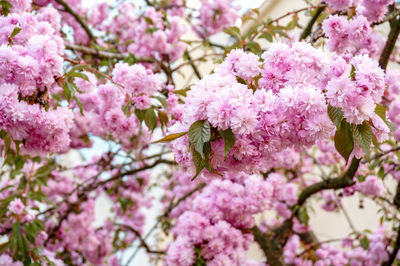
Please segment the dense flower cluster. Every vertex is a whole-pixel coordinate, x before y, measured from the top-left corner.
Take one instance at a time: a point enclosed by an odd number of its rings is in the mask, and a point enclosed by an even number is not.
[[[103,25],[102,27],[116,36],[119,40],[119,50],[126,51],[137,56],[145,56],[167,61],[174,61],[181,56],[186,48],[186,44],[180,40],[181,36],[186,32],[187,27],[180,16],[172,16],[168,17],[168,22],[162,12],[158,11],[151,7],[147,8],[143,15],[137,15],[138,12],[134,6],[128,3],[123,3],[119,8],[119,14],[113,18],[111,23]],[[107,20],[101,19],[101,22],[106,23]],[[105,17],[102,11],[102,17]]]
[[[261,70],[253,65],[258,63],[257,57],[253,54],[235,50],[230,53],[224,63],[217,69],[215,74],[207,76],[191,88],[185,103],[184,123],[175,124],[171,130],[180,132],[186,131],[190,124],[198,120],[208,120],[212,126],[220,130],[232,129],[237,139],[236,143],[225,162],[223,156],[223,141],[213,141],[211,160],[215,168],[223,170],[233,167],[248,171],[267,170],[271,162],[270,153],[294,147],[299,150],[305,147],[310,147],[317,140],[328,138],[331,133],[332,125],[327,115],[327,107],[322,90],[317,86],[322,86],[324,74],[328,71],[324,65],[326,58],[310,46],[302,43],[298,43],[290,47],[283,44],[275,45],[263,55],[264,64]],[[174,145],[178,162],[186,165],[191,159],[190,155],[183,155],[186,138],[182,138],[176,141]],[[259,75],[260,71],[262,76],[259,82],[261,88],[253,92],[248,85],[237,82],[236,75],[252,83],[251,79]]]
[[[252,9],[244,15],[239,37],[233,27],[229,31],[237,41],[228,46],[214,43],[213,35],[238,24],[239,9],[233,0],[202,0],[193,8],[187,0],[98,2],[92,9],[83,0],[0,0],[0,148],[2,168],[0,184],[0,265],[129,265],[141,247],[154,259],[167,265],[256,265],[275,264],[328,266],[333,265],[370,266],[379,265],[396,256],[396,233],[399,194],[390,183],[400,181],[399,149],[400,129],[400,72],[387,69],[386,62],[398,58],[398,45],[389,51],[396,40],[396,23],[391,23],[391,32],[385,41],[382,28],[399,13],[394,0],[326,0],[309,7],[306,14],[314,16],[299,38],[297,28],[302,28],[305,8],[290,12],[273,20],[266,19],[262,10]],[[350,221],[352,214],[345,216],[352,230],[339,246],[322,239],[314,227],[315,211],[345,213],[344,204],[353,197],[360,197],[359,208],[363,208],[364,199],[377,204],[379,224],[375,232],[359,229]],[[265,256],[257,261],[250,260],[248,253],[257,242]],[[199,70],[202,61],[221,63],[207,74]],[[152,222],[147,220],[149,208],[160,212]],[[200,79],[193,84],[186,70],[192,71]],[[191,26],[197,36],[183,36]],[[291,19],[286,25],[280,19]]]
[[[153,74],[151,70],[146,70],[143,66],[138,64],[131,66],[127,64],[123,63],[118,63],[115,67],[113,71],[113,80],[118,83],[124,85],[124,91],[131,97],[134,104],[136,108],[144,110],[151,106],[151,101],[150,97],[161,90],[161,79],[157,76]]]
[[[385,90],[384,72],[379,66],[377,62],[364,55],[358,55],[353,58],[350,63],[353,68],[352,73],[349,74],[347,64],[340,57],[335,63],[335,68],[338,70],[335,76],[331,79],[326,87],[327,91],[326,95],[330,104],[335,107],[339,107],[343,110],[344,116],[350,123],[359,124],[377,115],[374,112],[377,103],[380,103]]]
[[[232,7],[232,0],[202,0],[201,2],[202,4],[200,10],[199,9],[200,14],[199,18],[200,22],[198,25],[195,25],[194,29],[200,37],[206,37],[222,31],[224,29],[234,25],[235,22],[239,16],[238,12],[238,7]]]
[[[188,210],[184,211],[179,217],[176,225],[173,230],[176,240],[169,246],[167,256],[167,265],[188,265],[193,264],[195,257],[195,250],[200,249],[200,255],[207,263],[207,265],[224,265],[228,264],[239,265],[254,265],[253,262],[248,262],[244,253],[248,249],[252,239],[252,235],[248,234],[243,234],[239,229],[250,228],[254,225],[254,214],[261,212],[269,207],[269,200],[271,197],[272,187],[259,176],[252,175],[250,176],[243,173],[226,173],[223,180],[219,179],[214,180],[199,194],[192,199]],[[230,201],[229,205],[225,204]]]
[[[118,85],[111,83],[104,84],[97,86],[96,81],[93,75],[88,74],[89,81],[80,79],[76,84],[82,92],[77,96],[83,104],[84,114],[82,115],[77,109],[75,115],[75,124],[73,130],[71,130],[72,147],[82,147],[90,145],[90,141],[87,134],[91,133],[97,136],[106,137],[111,136],[120,141],[125,148],[132,147],[141,147],[145,146],[150,142],[151,132],[146,128],[139,128],[140,122],[136,116],[124,113],[123,108],[124,105],[130,106],[132,102],[135,109],[148,109],[152,104],[150,96],[152,96],[161,89],[162,82],[160,78],[140,65],[128,66],[130,65],[122,63],[115,66],[113,73],[113,79]]]
[[[368,54],[372,57],[379,55],[384,45],[384,41],[379,33],[371,29],[369,20],[362,15],[358,15],[349,20],[344,16],[333,15],[324,20],[323,25],[323,29],[329,40],[328,43],[328,48],[333,51],[339,54],[343,54],[348,56],[352,54]]]
[[[366,17],[370,22],[377,22],[383,19],[388,10],[388,6],[394,3],[396,0],[328,0],[324,1],[334,10],[346,10],[350,7],[357,7],[357,12]]]
[[[293,235],[289,240],[284,249],[285,261],[287,263],[302,266],[308,266],[315,265],[319,266],[336,265],[346,265],[348,264],[357,266],[360,265],[364,265],[368,266],[379,265],[388,259],[388,255],[385,246],[388,238],[387,233],[384,227],[380,227],[367,238],[369,242],[368,248],[363,248],[362,246],[358,245],[350,238],[345,238],[342,242],[343,250],[332,245],[327,244],[323,244],[315,251],[317,260],[314,264],[312,260],[303,259],[296,254],[300,254],[299,249],[301,247],[300,238],[298,235]],[[351,248],[351,250],[346,250],[346,248]]]
[[[6,131],[14,141],[24,141],[24,149],[28,152],[34,154],[45,152],[61,152],[66,150],[70,142],[68,133],[72,125],[72,113],[66,106],[46,111],[42,105],[47,103],[49,95],[56,83],[55,77],[61,76],[63,59],[62,55],[64,47],[62,39],[57,35],[53,26],[56,18],[46,15],[46,12],[54,12],[49,8],[35,15],[24,13],[12,13],[5,17],[0,17],[0,83],[1,89],[0,116],[0,128]],[[10,39],[11,35],[16,28],[22,29],[16,36]]]

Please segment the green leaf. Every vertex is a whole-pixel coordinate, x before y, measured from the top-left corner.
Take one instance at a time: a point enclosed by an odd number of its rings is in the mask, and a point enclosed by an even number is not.
[[[8,133],[4,130],[1,130],[0,133],[0,138],[3,139],[4,139],[4,138],[7,134]]]
[[[151,33],[151,34],[159,30],[159,28],[155,27],[151,27],[146,29],[146,33]]]
[[[187,134],[189,132],[182,132],[180,133],[176,133],[170,134],[163,138],[159,140],[153,142],[153,143],[170,142],[183,136]]]
[[[134,112],[135,114],[141,123],[142,121],[143,123],[144,117],[145,119],[146,112],[147,110],[134,109],[136,110]]]
[[[211,131],[209,122],[204,120],[200,120],[195,122],[190,126],[188,134],[189,138],[189,142],[191,146],[193,146],[196,151],[200,154],[201,158],[205,158],[203,150],[204,144],[205,143],[210,141],[211,137]]]
[[[354,144],[353,137],[350,124],[348,123],[344,120],[343,119],[340,126],[337,130],[334,137],[335,145],[336,150],[341,154],[346,161],[346,164],[348,160],[350,155],[354,148]]]
[[[267,32],[264,33],[258,37],[259,39],[263,38],[269,41],[269,42],[273,42],[273,37],[271,33]]]
[[[193,149],[192,154],[193,162],[195,166],[196,172],[195,176],[192,179],[192,181],[198,176],[205,167],[206,165],[205,161],[202,157],[197,151]]]
[[[52,164],[47,164],[41,167],[35,172],[35,176],[38,177],[45,177],[49,176],[53,169]]]
[[[301,207],[298,212],[297,215],[298,220],[303,224],[308,225],[309,220],[309,216],[307,210],[307,208],[305,207]]]
[[[147,23],[147,24],[154,25],[154,24],[153,20],[149,17],[143,17]]]
[[[246,44],[246,45],[249,49],[252,52],[256,54],[260,54],[262,52],[262,48],[261,47],[257,42],[251,41]]]
[[[21,32],[22,29],[18,27],[15,27],[13,30],[13,31],[9,37],[8,40],[9,44],[12,44],[13,43],[13,39],[17,34]]]
[[[22,168],[24,165],[25,161],[24,157],[20,156],[18,156],[14,159],[15,161],[14,160],[15,166],[15,168],[17,171],[22,169]]]
[[[152,131],[156,128],[157,122],[157,118],[153,108],[149,108],[148,110],[147,108],[144,119],[145,123],[150,130]]]
[[[79,72],[69,72],[67,75],[67,77],[75,78],[79,78],[83,79],[87,81],[89,81],[89,79],[87,75],[83,73]]]
[[[240,29],[238,27],[234,26],[232,27],[230,27],[224,30],[225,33],[233,37],[238,40],[241,40],[241,36]]]
[[[0,1],[0,5],[2,8],[2,12],[4,16],[7,16],[10,12],[12,8],[12,6],[8,1],[4,0],[5,1]]]
[[[384,121],[386,121],[386,108],[383,106],[379,104],[376,104],[375,113]]]
[[[190,91],[190,88],[186,88],[184,89],[178,90],[174,90],[173,93],[176,94],[181,95],[185,97],[187,96],[187,92]]]
[[[392,132],[396,131],[395,130],[394,126],[391,122],[387,120],[386,115],[386,108],[384,106],[377,104],[376,103],[375,113],[385,122]]]
[[[74,72],[78,72],[80,71],[85,70],[90,66],[86,64],[80,64],[78,65],[77,65],[73,67],[70,69],[69,73]]]
[[[62,85],[65,98],[69,101],[75,96],[76,90],[74,86],[71,82],[66,82]]]
[[[231,129],[229,128],[226,130],[222,130],[218,131],[224,141],[224,157],[226,161],[228,153],[235,145],[236,138]]]
[[[128,103],[122,106],[122,108],[121,108],[126,117],[130,117],[131,113],[131,104],[129,101]]]
[[[363,149],[366,154],[368,160],[370,157],[370,146],[372,142],[373,133],[371,127],[368,123],[364,121],[363,124],[359,125],[354,125],[353,128],[353,136],[356,143],[359,146]]]
[[[80,112],[82,116],[84,115],[83,110],[83,105],[81,101],[75,96],[73,98],[77,104],[79,108]]]
[[[367,236],[364,236],[364,237],[360,239],[360,244],[363,249],[368,250],[370,243],[370,242]]]
[[[328,114],[331,120],[338,129],[340,128],[341,123],[343,119],[343,112],[340,108],[334,107],[330,105],[328,105]]]
[[[12,233],[10,237],[10,247],[14,252],[16,259],[21,260],[27,259],[25,258],[29,256],[30,245],[29,243],[22,233],[22,228],[21,224],[17,223],[14,223],[12,227]]]

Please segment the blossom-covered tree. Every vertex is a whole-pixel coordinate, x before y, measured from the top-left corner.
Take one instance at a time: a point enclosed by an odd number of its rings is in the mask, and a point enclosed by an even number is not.
[[[391,265],[400,263],[400,97],[400,72],[393,67],[399,59],[400,7],[394,0],[345,0],[305,1],[307,7],[266,19],[258,9],[249,10],[240,18],[239,9],[231,0],[201,0],[196,8],[184,0],[164,0],[100,2],[88,10],[81,0],[0,0],[0,148],[1,152],[0,203],[0,265],[131,265],[139,249],[143,249],[154,264],[185,265]],[[372,199],[379,208],[380,226],[362,232],[349,220],[352,232],[344,238],[321,241],[310,224],[311,200],[319,201],[321,212],[344,212],[343,199],[357,194]],[[104,197],[112,206],[106,218],[99,221],[95,205]],[[98,154],[67,164],[65,158],[74,154],[81,154],[89,149]],[[257,245],[264,256],[262,260],[253,260],[246,255],[251,245]],[[213,62],[215,69],[199,69],[204,61]],[[149,220],[146,214],[150,210],[159,212],[155,220]],[[216,43],[214,36],[220,34],[229,40],[224,43]],[[108,147],[104,153],[97,152],[96,142]],[[196,76],[195,81],[188,76],[187,68]],[[159,241],[148,241],[157,236]]]

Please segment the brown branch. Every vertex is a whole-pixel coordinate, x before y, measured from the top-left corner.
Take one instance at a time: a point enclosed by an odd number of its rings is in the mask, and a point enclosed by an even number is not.
[[[369,159],[371,160],[363,160],[362,163],[367,163],[380,158],[381,157],[382,157],[388,154],[393,152],[398,151],[400,150],[400,146],[396,147],[395,147],[391,149],[375,155],[374,156]]]
[[[76,20],[82,27],[85,31],[90,39],[90,40],[94,40],[95,38],[95,37],[84,20],[70,7],[68,3],[67,3],[63,0],[55,0],[55,2],[56,2],[62,6],[63,6],[65,12],[66,12],[72,15]]]
[[[84,192],[89,191],[91,191],[97,188],[105,185],[109,183],[117,180],[122,178],[123,177],[128,175],[132,175],[145,170],[151,169],[160,164],[175,164],[175,162],[167,160],[161,159],[160,159],[149,165],[139,168],[117,174],[114,176],[110,178],[94,184],[89,185],[88,187],[83,189]]]
[[[204,183],[200,183],[196,188],[187,193],[176,201],[175,203],[171,203],[167,210],[166,211],[161,217],[168,217],[168,216],[172,210],[178,206],[181,202],[185,200],[191,196],[196,192],[199,191],[205,187],[207,185]]]
[[[77,203],[70,204],[66,212],[60,218],[57,225],[48,232],[48,237],[44,243],[45,247],[49,241],[55,236],[57,232],[61,227],[63,221],[67,219],[70,213],[82,202],[88,199],[87,193],[107,184],[110,182],[115,181],[123,177],[128,175],[132,175],[139,172],[153,168],[159,164],[164,163],[170,164],[175,162],[164,160],[156,160],[153,164],[121,173],[117,174],[109,179],[96,183],[92,183],[82,188],[79,192],[77,197],[78,199]],[[56,209],[54,206],[52,210]]]
[[[67,43],[65,45],[66,49],[74,51],[81,52],[85,54],[92,55],[98,58],[105,59],[112,59],[123,60],[129,58],[130,54],[126,53],[118,53],[103,51],[97,49],[91,48],[84,46]],[[162,62],[157,60],[157,59],[150,57],[135,57],[135,61],[142,63],[154,63],[160,67],[164,72],[167,76],[169,85],[173,83],[172,76],[172,71],[169,66],[166,65]]]
[[[188,51],[185,51],[184,56],[187,57],[188,60],[190,65],[192,68],[198,79],[201,80],[202,78],[202,77],[199,70],[192,60],[192,59]]]
[[[352,179],[358,169],[360,163],[360,159],[353,157],[352,161],[350,166],[343,176],[336,178],[330,178],[322,181],[318,183],[312,185],[304,189],[301,193],[297,202],[297,206],[302,206],[308,198],[314,194],[324,190],[331,189],[335,190],[347,187],[352,185],[356,182]]]
[[[147,253],[158,254],[165,254],[165,251],[152,250],[148,245],[141,235],[139,231],[138,231],[132,227],[128,225],[124,224],[119,224],[117,223],[116,225],[122,228],[123,228],[127,229],[133,233],[134,233],[141,243],[140,245],[145,249]]]
[[[266,257],[269,265],[280,266],[286,265],[285,264],[282,257],[282,247],[276,243],[273,239],[269,238],[269,236],[263,232],[257,227],[256,226],[251,229],[251,231],[254,236],[255,241],[256,241]]]
[[[91,48],[85,46],[68,43],[65,43],[65,45],[66,49],[84,53],[85,54],[92,55],[98,58],[105,59],[114,59],[123,60],[131,56],[127,53],[118,53],[103,51],[97,49]],[[139,62],[150,62],[148,63],[156,62],[157,60],[153,58],[149,57],[135,57],[135,59]]]
[[[302,33],[300,37],[300,40],[304,40],[305,39],[310,35],[312,31],[312,27],[313,27],[318,18],[325,9],[325,6],[320,6],[316,11],[316,12],[309,22],[306,27]]]
[[[324,190],[331,189],[335,190],[347,187],[356,183],[353,179],[358,169],[361,160],[354,157],[353,158],[350,165],[346,172],[340,177],[327,179],[320,182],[312,185],[304,189],[301,193],[298,199],[297,203],[293,209],[292,217],[288,219],[283,223],[281,227],[276,230],[275,233],[274,239],[276,243],[283,247],[286,243],[292,232],[293,218],[297,216],[301,206],[305,203],[308,198],[315,194]]]
[[[400,225],[398,228],[397,236],[394,245],[393,250],[390,255],[388,260],[386,262],[382,263],[382,266],[388,266],[393,265],[394,262],[397,256],[398,252],[400,248]],[[394,205],[396,206],[399,211],[400,209],[400,181],[397,186],[396,192],[395,196],[393,200]]]
[[[161,222],[163,218],[168,217],[169,213],[175,208],[183,201],[192,195],[196,192],[200,190],[206,186],[206,184],[205,183],[201,183],[195,188],[184,195],[180,198],[178,199],[176,203],[171,203],[167,210],[164,214],[160,215],[157,221],[152,227],[149,231],[143,238],[145,241],[158,226],[160,222]],[[130,263],[136,255],[139,249],[138,247],[132,254],[129,258],[126,265],[129,265]]]
[[[396,15],[395,17],[389,20],[390,26],[390,31],[386,43],[379,60],[379,63],[382,69],[386,71],[387,66],[390,58],[390,56],[393,50],[398,37],[400,33],[400,20],[399,18],[398,20]],[[395,8],[394,4],[390,6],[390,9],[392,13]]]

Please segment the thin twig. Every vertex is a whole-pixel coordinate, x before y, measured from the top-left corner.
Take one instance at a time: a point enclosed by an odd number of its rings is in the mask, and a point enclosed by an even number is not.
[[[69,4],[62,0],[55,0],[55,2],[56,2],[62,6],[63,6],[65,12],[66,12],[72,15],[76,20],[82,27],[84,29],[88,36],[90,40],[94,40],[95,38],[95,37],[84,20],[69,6]]]
[[[141,243],[140,245],[145,249],[147,253],[158,254],[165,254],[165,251],[152,250],[148,245],[144,239],[142,237],[139,231],[130,226],[125,224],[121,224],[117,223],[116,225],[122,228],[123,228],[127,229],[133,233],[134,233]]]

